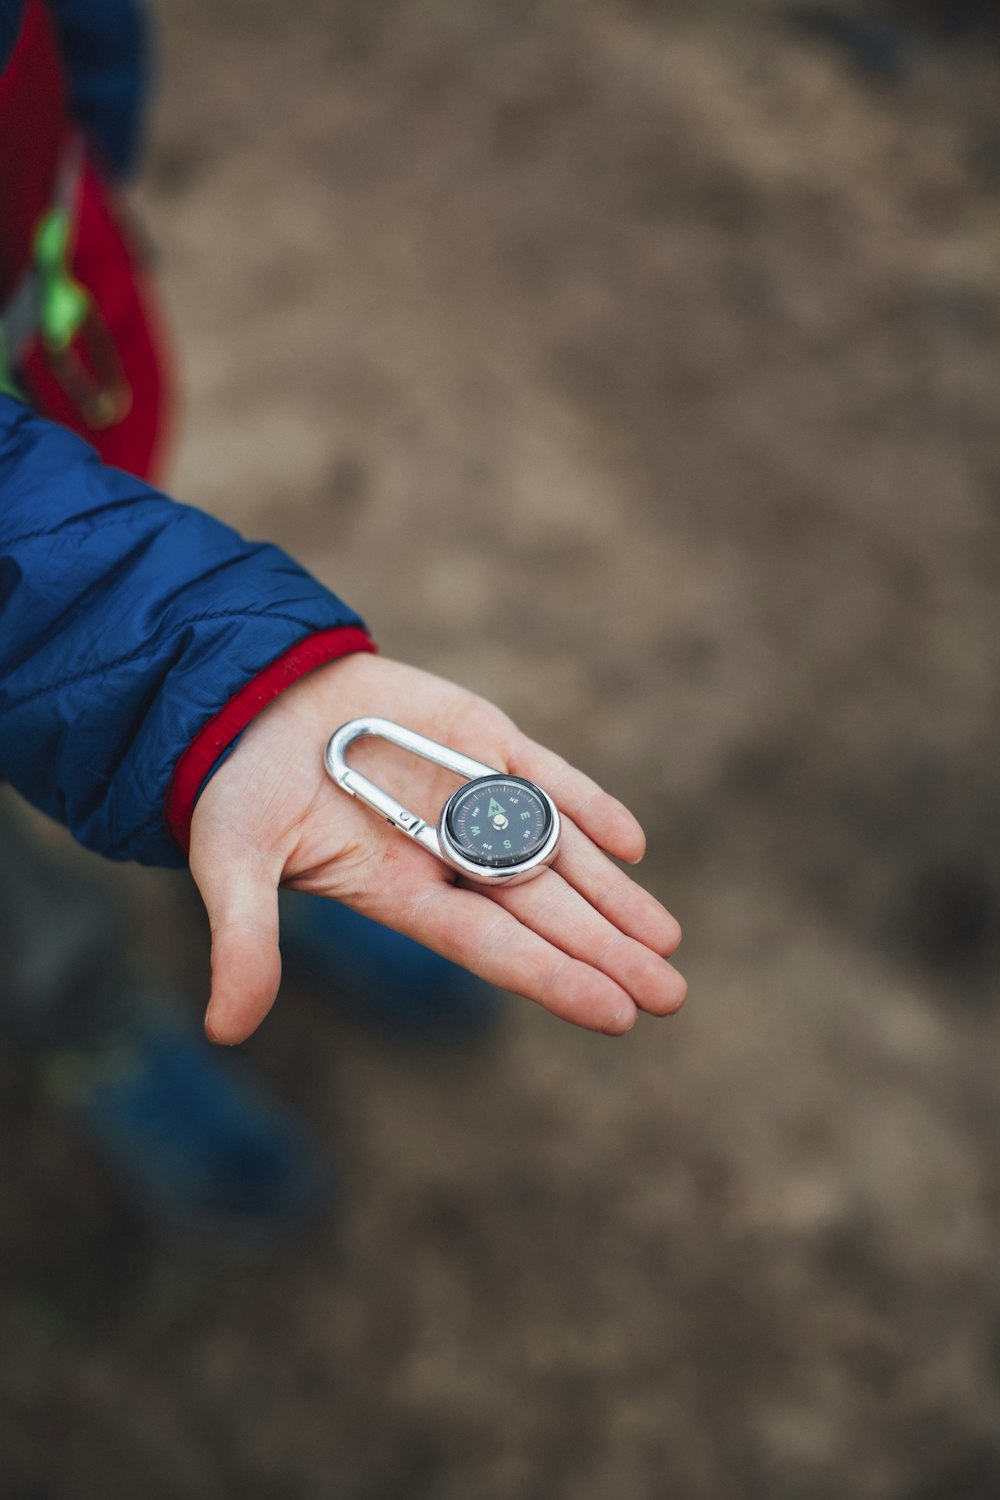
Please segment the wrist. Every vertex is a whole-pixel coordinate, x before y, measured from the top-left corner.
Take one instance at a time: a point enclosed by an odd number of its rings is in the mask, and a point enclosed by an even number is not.
[[[357,626],[341,626],[312,634],[290,648],[243,686],[213,718],[197,733],[176,764],[165,803],[164,818],[168,831],[186,855],[189,851],[192,819],[198,799],[209,780],[231,751],[244,730],[278,698],[309,677],[357,654],[367,658],[376,648],[364,630]]]

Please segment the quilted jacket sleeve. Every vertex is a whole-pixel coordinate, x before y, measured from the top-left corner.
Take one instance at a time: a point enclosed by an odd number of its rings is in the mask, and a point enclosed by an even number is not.
[[[283,552],[272,546],[245,542],[236,532],[194,508],[183,506],[118,470],[106,468],[84,442],[8,397],[0,396],[0,772],[27,800],[69,826],[80,842],[109,857],[162,865],[183,864],[183,855],[165,829],[162,810],[175,765],[193,739],[264,670],[304,639],[342,627],[350,649],[367,642],[357,616]]]

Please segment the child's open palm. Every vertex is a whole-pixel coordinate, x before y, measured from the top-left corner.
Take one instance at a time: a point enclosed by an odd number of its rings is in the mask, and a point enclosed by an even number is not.
[[[259,1025],[275,999],[280,978],[278,885],[335,898],[464,966],[491,983],[538,1001],[554,1014],[588,1028],[618,1034],[634,1025],[637,1008],[659,1016],[675,1011],[685,998],[686,983],[666,960],[681,940],[674,917],[600,851],[632,863],[642,856],[645,838],[633,815],[580,772],[522,734],[498,708],[458,686],[409,666],[365,653],[339,659],[301,678],[260,714],[205,787],[193,818],[190,865],[206,905],[212,929],[212,991],[205,1027],[214,1041],[241,1042]],[[529,883],[495,890],[472,885],[335,786],[324,768],[323,751],[332,731],[351,718],[369,715],[391,719],[503,771],[535,781],[551,794],[562,814],[564,836],[554,865]],[[432,823],[458,782],[452,774],[380,741],[364,740],[352,748],[351,761]]]

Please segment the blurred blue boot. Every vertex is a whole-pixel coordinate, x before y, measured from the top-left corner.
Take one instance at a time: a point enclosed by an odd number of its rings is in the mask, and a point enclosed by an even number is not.
[[[46,1097],[59,1107],[127,1189],[136,1208],[159,1223],[203,1233],[228,1246],[284,1239],[322,1215],[330,1193],[325,1169],[304,1128],[264,1094],[231,1055],[210,1046],[194,1018],[137,978],[127,952],[125,876],[97,870],[81,879],[81,867],[41,839],[0,798],[0,1038],[32,1058]]]
[[[287,971],[301,976],[357,1021],[403,1040],[461,1044],[488,1036],[495,1028],[504,1010],[500,993],[466,971],[411,940],[355,912],[340,903],[322,897],[283,891],[280,896],[281,946]]]
[[[287,1237],[320,1219],[329,1197],[328,1174],[304,1129],[276,1103],[265,1098],[229,1056],[211,1047],[194,1024],[187,1025],[159,1000],[133,995],[116,1024],[95,1045],[48,1053],[42,1063],[43,1086],[49,1098],[72,1119],[145,1214],[170,1227],[231,1246],[269,1244]]]

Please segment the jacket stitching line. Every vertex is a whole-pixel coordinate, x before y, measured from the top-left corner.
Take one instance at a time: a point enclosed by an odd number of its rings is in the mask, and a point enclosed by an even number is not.
[[[10,700],[4,712],[8,712],[24,706],[40,698],[59,691],[128,664],[155,649],[148,643],[124,655],[45,685],[26,695]],[[210,612],[192,617],[182,623],[186,627],[206,621],[229,618],[260,618],[280,620],[293,624],[307,631],[314,628],[311,624],[292,615],[273,611],[246,611],[232,610]]]
[[[90,522],[96,531],[115,524],[122,524],[135,520],[135,506],[162,503],[158,501],[138,499],[127,503],[123,514],[113,516],[101,522],[95,514],[87,513],[68,518],[56,525],[8,537],[0,537],[0,547],[11,548],[34,540],[57,535]]]

